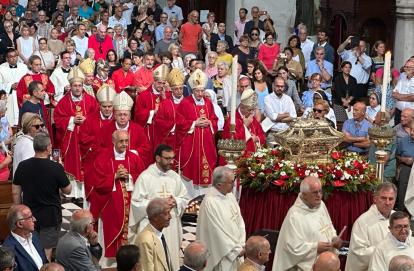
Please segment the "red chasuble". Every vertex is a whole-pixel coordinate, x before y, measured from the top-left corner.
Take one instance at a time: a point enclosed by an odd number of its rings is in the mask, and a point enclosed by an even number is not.
[[[146,135],[143,128],[137,124],[129,120],[128,135],[129,133],[129,141],[128,150],[135,150],[138,154],[138,155],[143,161],[146,166],[150,165],[151,158],[153,154],[150,151],[150,146]],[[99,138],[99,143],[100,151],[104,149],[113,149],[112,139],[112,135],[116,128],[115,120],[107,124],[102,127],[99,133],[100,137]]]
[[[111,77],[115,84],[115,91],[118,93],[120,93],[125,87],[134,85],[134,75],[132,71],[129,71],[125,74],[123,70],[123,68],[120,68],[113,72],[112,77]]]
[[[32,74],[28,73],[22,77],[18,83],[18,85],[16,91],[17,98],[19,107],[21,107],[23,103],[24,98],[27,99],[29,98],[28,89],[29,84],[33,81],[39,81],[43,84],[45,91],[49,96],[49,98],[53,99],[53,95],[55,94],[55,90],[53,84],[49,79],[48,75],[46,74],[38,73],[40,74]]]
[[[133,184],[145,167],[140,157],[127,150],[124,160],[115,160],[113,149],[109,149],[97,155],[93,167],[92,177],[94,185],[91,192],[90,205],[91,212],[96,220],[100,216],[103,223],[103,227],[105,250],[105,257],[115,257],[117,251],[120,246],[128,244],[128,221],[129,217],[131,192],[127,191],[127,183],[119,179],[115,180],[115,174],[117,170],[121,165],[127,169],[132,178]]]
[[[147,88],[151,87],[151,86],[154,81],[153,75],[153,71],[151,69],[147,69],[145,66],[140,69],[134,74],[134,86],[136,86],[140,88],[144,87]]]
[[[204,105],[196,105],[193,96],[188,96],[181,102],[177,109],[177,113],[178,113],[185,117],[185,120],[177,126],[177,136],[179,148],[179,156],[180,168],[184,176],[192,180],[194,185],[206,186],[211,184],[211,175],[216,165],[217,157],[214,135],[217,130],[217,123],[218,119],[214,112],[213,104],[208,99],[204,99]],[[189,133],[194,121],[201,116],[204,116],[211,121],[212,125],[204,128],[199,127],[195,127],[193,132]]]
[[[176,137],[177,123],[180,123],[184,121],[184,117],[176,112],[179,105],[174,103],[173,98],[169,98],[162,101],[159,109],[153,120],[153,126],[156,127],[153,141],[155,147],[161,144],[166,144],[172,147],[176,152],[176,142],[177,138]],[[170,131],[175,127],[176,125],[174,131]]]
[[[89,176],[87,173],[91,172],[91,167],[95,158],[97,154],[98,147],[98,137],[101,127],[113,120],[113,115],[108,119],[102,119],[100,111],[98,111],[92,114],[85,120],[84,124],[80,126],[79,133],[80,150],[82,166],[84,170],[84,181],[85,193],[87,200],[89,194],[91,190],[92,185]]]
[[[251,134],[257,136],[260,142],[260,146],[264,145],[266,141],[265,139],[265,135],[259,122],[253,117],[253,121],[248,128]],[[235,125],[236,131],[234,138],[240,140],[246,140],[245,128],[242,117],[238,111],[236,111],[236,127]],[[227,119],[224,125],[222,136],[223,139],[227,139],[231,138],[230,129],[230,118]],[[249,153],[251,152],[255,152],[257,148],[256,144],[254,143],[251,137],[246,143],[246,147],[245,152]]]
[[[56,145],[60,147],[66,173],[72,176],[76,181],[83,181],[83,175],[81,169],[81,156],[79,142],[79,133],[80,127],[86,123],[79,125],[75,125],[73,131],[68,130],[68,126],[71,118],[76,116],[76,114],[81,114],[87,118],[98,110],[98,106],[95,98],[83,92],[83,97],[81,101],[77,102],[72,102],[71,92],[68,92],[59,102],[56,107],[54,113],[54,119],[56,127]]]
[[[148,89],[139,94],[136,98],[135,105],[135,110],[134,121],[144,128],[147,136],[150,143],[151,149],[151,153],[154,153],[155,149],[157,145],[154,144],[155,133],[158,128],[154,125],[154,121],[150,124],[147,123],[151,110],[155,110],[156,104],[160,104],[163,100],[160,94],[154,94],[152,84]],[[166,92],[166,96],[167,98],[171,96],[170,92]],[[155,113],[154,116],[155,117],[158,113]],[[150,161],[153,162],[153,159]],[[160,105],[159,108],[162,106]]]

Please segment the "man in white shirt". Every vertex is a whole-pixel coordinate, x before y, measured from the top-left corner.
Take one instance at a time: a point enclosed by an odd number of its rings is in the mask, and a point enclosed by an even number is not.
[[[295,106],[292,100],[288,95],[284,94],[285,87],[285,83],[284,79],[280,77],[276,77],[273,84],[273,93],[267,95],[264,99],[265,109],[265,113],[266,117],[270,119],[274,124],[271,128],[271,130],[267,137],[267,144],[271,146],[275,139],[274,134],[281,131],[288,129],[290,122],[297,117]]]
[[[29,207],[25,205],[20,204],[18,205],[13,205],[9,210],[6,218],[8,226],[11,231],[9,235],[4,242],[3,245],[12,248],[15,254],[15,261],[19,267],[19,270],[39,270],[43,264],[48,262],[43,248],[40,243],[39,239],[34,235],[33,235],[36,219],[33,215]]]
[[[75,47],[77,52],[83,57],[85,57],[86,54],[85,54],[88,48],[88,37],[85,36],[86,31],[86,27],[84,23],[79,23],[78,26],[78,30],[76,35],[72,37],[72,39],[75,43],[76,46]]]
[[[71,60],[70,53],[66,51],[65,51],[60,54],[60,56],[61,66],[55,69],[52,74],[51,73],[50,79],[53,84],[55,88],[55,94],[54,98],[56,102],[58,102],[62,99],[66,92],[70,91],[70,85],[68,79],[69,72],[71,71],[70,62]]]
[[[384,239],[389,231],[388,228],[389,218],[393,210],[397,194],[397,188],[393,183],[385,182],[378,186],[374,195],[374,203],[369,210],[360,216],[354,223],[352,230],[345,271],[365,271],[368,269],[369,263],[376,245]]]
[[[163,9],[163,12],[167,13],[169,19],[173,17],[174,15],[178,20],[178,25],[177,27],[181,26],[182,23],[184,18],[183,17],[182,8],[176,5],[175,4],[176,0],[167,0],[167,7],[166,5]],[[170,21],[168,21],[168,22],[171,26]]]
[[[394,256],[399,255],[405,255],[414,258],[414,239],[411,235],[410,222],[408,214],[400,211],[396,211],[390,216],[389,225],[389,232],[384,240],[377,244],[370,263],[368,270],[371,271],[383,271],[388,269],[391,260]]]
[[[114,15],[110,17],[108,23],[108,27],[114,28],[116,24],[121,24],[124,30],[128,29],[127,28],[127,23],[123,17],[122,16],[123,10],[122,6],[119,6],[115,8],[115,12]]]
[[[5,90],[8,95],[7,100],[7,108],[6,115],[9,122],[11,126],[17,126],[19,123],[19,109],[18,107],[16,91],[18,83],[23,76],[28,73],[28,69],[26,65],[17,61],[18,59],[18,52],[13,48],[9,48],[6,53],[6,62],[0,65],[0,89]]]
[[[150,201],[158,197],[166,198],[171,208],[171,219],[169,227],[164,229],[164,233],[167,245],[170,249],[172,266],[175,271],[179,268],[179,253],[181,245],[183,232],[181,222],[181,218],[184,213],[186,207],[189,200],[185,186],[181,180],[181,176],[171,169],[174,162],[175,154],[173,149],[169,145],[159,144],[155,151],[155,163],[151,165],[144,171],[140,174],[136,182],[131,198],[131,208],[129,222],[131,240],[148,225],[149,221],[145,211]]]
[[[406,76],[402,76],[398,82],[394,90],[392,95],[396,102],[395,105],[396,110],[395,111],[395,115],[394,119],[395,125],[399,124],[401,119],[401,111],[406,108],[414,109],[414,61],[408,60],[404,66],[404,71]]]
[[[368,81],[370,77],[372,62],[371,58],[365,54],[366,48],[366,42],[362,40],[358,40],[353,37],[354,36],[350,36],[338,47],[337,52],[343,61],[349,61],[352,65],[350,73],[357,81],[357,85],[356,94],[354,98],[363,97],[367,96],[368,85]],[[346,50],[347,45],[348,46],[352,47],[348,50]]]
[[[314,42],[312,40],[308,39],[308,35],[307,31],[306,26],[304,26],[299,28],[299,36],[301,43],[301,49],[304,56],[305,62],[305,67],[307,67],[308,63],[310,60],[311,54],[314,46]]]

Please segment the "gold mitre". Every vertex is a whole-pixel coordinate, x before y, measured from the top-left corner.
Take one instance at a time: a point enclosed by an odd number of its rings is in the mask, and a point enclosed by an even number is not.
[[[184,85],[185,77],[181,71],[181,70],[177,68],[173,68],[169,73],[167,77],[167,81],[170,87],[181,86],[183,86]]]
[[[79,82],[83,83],[85,78],[85,77],[82,71],[77,67],[72,67],[68,75],[68,79],[69,83],[78,82]]]
[[[115,97],[117,94],[113,87],[112,86],[107,84],[103,84],[98,90],[96,94],[96,99],[97,99],[99,103],[108,102],[113,102]]]
[[[248,88],[243,91],[241,95],[240,104],[251,107],[256,107],[257,105],[258,96],[254,90],[250,88]]]
[[[134,103],[131,97],[124,91],[123,91],[118,94],[115,97],[113,101],[113,104],[114,110],[123,110],[130,111]]]
[[[191,75],[189,78],[188,82],[191,88],[192,89],[197,88],[201,88],[205,89],[207,85],[208,79],[207,75],[201,70],[200,69],[196,69]]]
[[[109,68],[109,65],[104,61],[106,60],[100,59],[99,59],[96,64],[97,68],[97,70],[99,70],[105,68]]]
[[[163,81],[167,80],[168,72],[169,74],[169,69],[167,65],[163,64],[160,64],[153,72],[153,76],[155,81]]]
[[[79,67],[84,74],[93,74],[95,70],[95,63],[92,59],[88,58],[80,62]]]

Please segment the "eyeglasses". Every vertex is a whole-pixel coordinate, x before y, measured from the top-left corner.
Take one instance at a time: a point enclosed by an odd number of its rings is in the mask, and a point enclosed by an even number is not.
[[[313,112],[316,113],[320,113],[324,112],[324,110],[316,109],[314,107]]]
[[[39,128],[43,128],[46,126],[43,124],[35,124],[37,125],[32,125],[32,127],[35,127],[38,131]]]
[[[392,227],[397,230],[408,229],[410,228],[410,225],[397,225]]]
[[[168,161],[170,161],[174,159],[176,157],[167,157],[161,156],[162,158]]]
[[[17,221],[27,220],[31,220],[35,221],[36,219],[32,214],[31,216],[24,218],[18,219]]]
[[[259,36],[259,34],[257,33],[252,33],[251,36]]]

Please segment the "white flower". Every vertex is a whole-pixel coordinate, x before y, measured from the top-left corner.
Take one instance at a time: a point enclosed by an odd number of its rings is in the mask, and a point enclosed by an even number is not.
[[[305,172],[305,176],[309,176],[310,172],[310,170],[306,170]]]
[[[318,179],[318,174],[316,173],[311,173],[310,176],[317,177]]]
[[[264,172],[261,172],[257,175],[260,176],[265,176]]]
[[[360,175],[359,178],[360,179],[362,180],[364,177],[363,175]]]
[[[351,178],[352,176],[346,172],[344,172],[344,176],[346,180],[347,178],[347,180]]]
[[[350,167],[351,163],[349,160],[346,160],[345,163],[345,167]]]
[[[261,170],[264,170],[265,169],[265,165],[263,163],[261,166]]]
[[[280,176],[286,176],[286,174],[283,170],[280,174]]]

